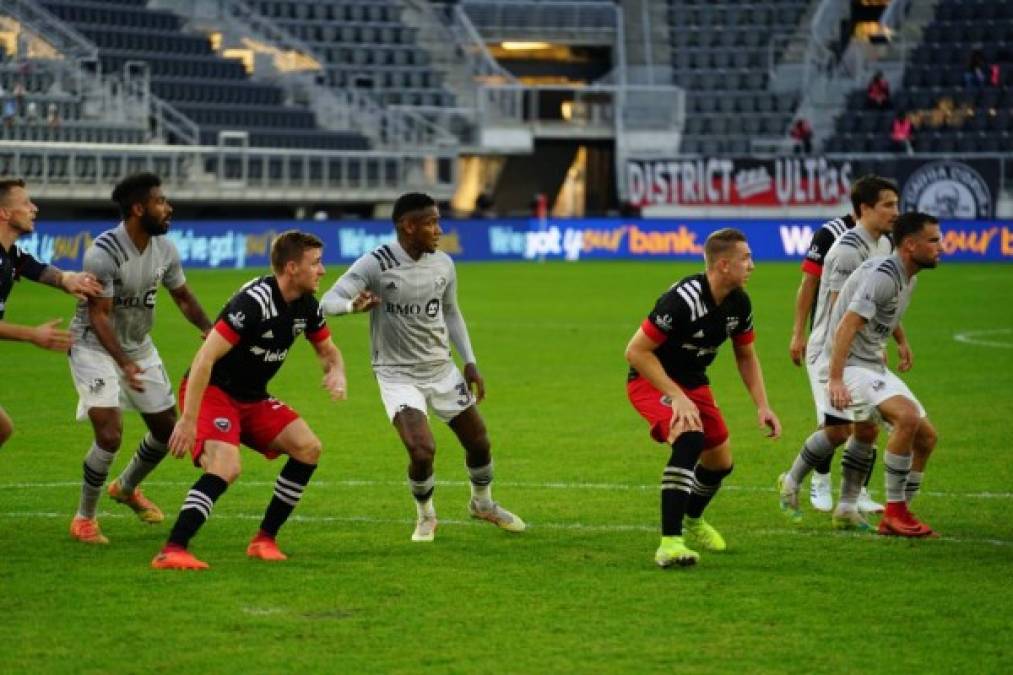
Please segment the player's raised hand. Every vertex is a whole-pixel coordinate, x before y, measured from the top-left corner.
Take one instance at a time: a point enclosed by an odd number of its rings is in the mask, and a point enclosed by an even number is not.
[[[144,392],[144,386],[139,376],[144,372],[144,369],[140,368],[135,362],[129,362],[120,368],[127,379],[129,387],[134,390],[140,392]]]
[[[368,290],[363,290],[358,293],[352,301],[352,311],[357,313],[369,311],[381,303],[381,298],[374,293]]]
[[[185,456],[194,445],[196,436],[196,422],[187,420],[181,417],[175,424],[171,435],[167,445],[170,453],[177,459]]]
[[[678,436],[687,431],[702,431],[703,429],[698,408],[691,400],[684,396],[672,397],[671,405],[673,413],[670,423],[670,428],[667,442],[672,444]]]
[[[780,437],[782,429],[780,421],[774,412],[769,407],[758,408],[758,418],[760,427],[769,429],[768,438],[775,439]]]
[[[101,294],[103,287],[91,273],[85,272],[64,272],[62,279],[62,284],[67,293],[73,295],[80,300],[85,300],[89,297],[96,297]]]
[[[844,384],[842,380],[831,378],[828,385],[829,394],[831,405],[838,410],[845,410],[852,402],[851,394]]]
[[[61,323],[62,319],[57,318],[44,323],[35,328],[31,338],[31,342],[40,348],[64,352],[70,347],[72,340],[70,333],[66,330],[56,327]]]
[[[332,400],[338,401],[347,399],[347,383],[345,374],[342,368],[335,366],[328,370],[324,375],[321,386],[329,392]]]
[[[800,366],[805,357],[806,347],[806,342],[802,335],[793,333],[790,341],[789,350],[790,356],[792,361],[796,366]]]
[[[477,369],[476,363],[469,363],[465,365],[463,374],[469,391],[474,395],[477,403],[481,403],[485,397],[485,389],[484,380]]]
[[[898,372],[905,372],[910,371],[913,366],[913,353],[908,343],[905,342],[897,345],[897,350],[899,359],[898,366]]]

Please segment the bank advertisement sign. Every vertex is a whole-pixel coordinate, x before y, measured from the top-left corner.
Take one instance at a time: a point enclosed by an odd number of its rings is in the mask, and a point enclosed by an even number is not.
[[[626,259],[653,260],[700,260],[707,235],[720,228],[736,227],[747,235],[755,260],[799,260],[807,251],[813,234],[823,222],[817,219],[605,219],[507,219],[442,221],[441,249],[461,261]],[[324,263],[334,265],[348,264],[382,244],[396,240],[390,221],[199,221],[173,221],[168,237],[177,245],[184,266],[192,268],[228,268],[269,267],[271,241],[281,232],[295,228],[311,232],[324,241]],[[1013,221],[984,220],[943,220],[944,256],[957,261],[1013,261]],[[101,232],[115,224],[100,222],[38,222],[34,233],[18,238],[17,245],[38,258],[66,269],[80,269],[84,251]]]

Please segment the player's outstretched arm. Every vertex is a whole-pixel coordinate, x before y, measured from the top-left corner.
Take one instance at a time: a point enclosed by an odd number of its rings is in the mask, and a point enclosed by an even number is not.
[[[321,298],[320,305],[326,315],[341,315],[369,311],[380,303],[380,298],[371,290],[372,282],[379,278],[379,269],[375,260],[370,256],[363,256],[348,269]]]
[[[41,348],[55,351],[64,352],[69,348],[72,342],[70,333],[66,330],[57,328],[62,319],[54,319],[35,327],[13,324],[0,320],[0,339],[18,341],[30,342]]]
[[[820,277],[804,271],[796,296],[793,325],[789,348],[790,357],[795,365],[800,365],[805,356],[806,343],[805,326],[811,313],[820,282]]]
[[[781,425],[778,418],[769,405],[761,365],[752,342],[739,344],[732,342],[737,366],[740,376],[756,406],[760,426],[769,429],[769,437],[775,439],[781,436]]]
[[[847,310],[832,334],[832,342],[829,369],[829,382],[828,386],[831,405],[840,410],[848,407],[851,403],[850,393],[843,383],[843,370],[856,333],[865,325],[866,319],[852,310]]]
[[[659,345],[648,336],[642,328],[638,329],[626,347],[625,356],[628,363],[657,389],[670,398],[673,411],[669,441],[674,441],[679,431],[703,431],[698,408],[683,392],[679,385],[670,378],[654,352]]]
[[[206,337],[211,330],[212,324],[198,300],[186,283],[185,283],[174,289],[170,290],[170,294],[183,315],[187,320],[201,331],[202,336]]]
[[[189,451],[195,442],[197,421],[201,402],[207,387],[214,364],[232,349],[233,345],[223,336],[215,330],[211,330],[192,361],[187,381],[184,407],[169,439],[168,447],[174,457],[181,458]]]
[[[312,343],[324,372],[322,387],[328,391],[333,401],[345,400],[347,396],[347,382],[342,354],[337,346],[329,337]]]
[[[71,272],[63,271],[52,265],[47,265],[40,274],[38,280],[39,282],[62,290],[69,294],[73,295],[80,300],[86,300],[90,297],[96,297],[102,293],[102,286],[91,272]]]

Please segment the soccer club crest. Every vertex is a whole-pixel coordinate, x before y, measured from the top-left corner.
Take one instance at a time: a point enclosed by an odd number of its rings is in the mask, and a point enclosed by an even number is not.
[[[217,429],[223,432],[228,432],[231,428],[231,421],[227,418],[223,417],[219,417],[214,419],[214,424]]]
[[[302,318],[298,318],[294,320],[292,331],[293,329],[293,336],[295,337],[299,335],[305,331],[306,325],[306,320]]]
[[[435,289],[437,293],[442,293],[444,289],[445,289],[447,285],[447,279],[441,276],[436,278],[434,283]]]

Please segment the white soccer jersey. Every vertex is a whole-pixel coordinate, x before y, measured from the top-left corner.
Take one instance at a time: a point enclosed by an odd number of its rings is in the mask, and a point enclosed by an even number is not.
[[[856,333],[846,362],[847,366],[858,366],[881,372],[885,371],[882,355],[887,339],[899,324],[910,302],[918,278],[908,276],[899,257],[892,256],[871,258],[860,265],[845,283],[832,312],[831,323],[836,326],[847,311],[852,311],[865,319],[866,323]],[[833,339],[827,339],[824,349],[824,358],[829,361],[832,349]]]
[[[892,250],[892,243],[888,236],[880,236],[877,240],[859,223],[857,226],[843,233],[830,248],[823,260],[823,267],[817,299],[817,308],[806,349],[810,363],[816,363],[823,351],[824,344],[829,340],[836,324],[831,322],[832,309],[830,305],[831,294],[839,293],[850,275],[866,260],[875,256],[888,256]]]
[[[153,348],[150,336],[158,287],[160,283],[171,291],[186,283],[176,246],[165,236],[153,236],[143,252],[138,251],[122,223],[118,226],[99,235],[85,251],[83,269],[93,274],[103,287],[101,297],[113,299],[113,307],[111,316],[116,336],[128,357],[137,360],[151,355]],[[95,334],[90,321],[87,301],[79,301],[70,329],[76,343],[93,348],[104,349]]]
[[[457,306],[455,266],[451,258],[441,251],[422,255],[419,260],[413,260],[397,242],[382,246],[356,260],[325,295],[321,304],[326,313],[341,313],[335,310],[363,290],[370,290],[381,298],[381,302],[370,314],[371,361],[376,374],[388,380],[429,382],[441,377],[452,364],[450,344],[451,340],[465,362],[473,362],[474,358],[464,323]]]

